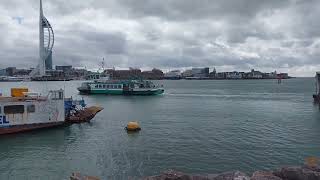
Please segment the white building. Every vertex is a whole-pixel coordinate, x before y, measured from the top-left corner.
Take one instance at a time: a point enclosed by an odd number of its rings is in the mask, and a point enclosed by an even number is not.
[[[234,71],[235,72],[230,72],[226,73],[226,78],[229,79],[242,79],[243,75],[242,77],[242,73]]]
[[[169,72],[168,72],[164,74],[164,78],[167,79],[180,79],[181,77],[181,71],[179,70],[174,70]]]

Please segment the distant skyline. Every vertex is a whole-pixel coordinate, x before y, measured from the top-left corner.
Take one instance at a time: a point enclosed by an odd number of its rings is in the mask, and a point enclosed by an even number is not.
[[[53,0],[43,0],[45,15],[52,25],[55,32],[55,45],[53,51],[54,65],[72,65],[78,67],[87,67],[87,69],[97,69],[104,56],[106,67],[114,67],[121,68],[134,67],[144,69],[150,69],[154,67],[162,69],[186,69],[192,67],[216,67],[217,71],[247,71],[252,68],[266,72],[276,71],[281,72],[287,72],[293,76],[314,76],[315,72],[320,70],[320,22],[317,17],[320,17],[320,0],[270,0],[266,1],[256,0],[202,0],[198,1],[190,0],[140,0],[79,0],[75,1]],[[38,62],[38,36],[39,0],[2,0],[0,4],[0,68],[14,66],[22,68],[35,67]]]

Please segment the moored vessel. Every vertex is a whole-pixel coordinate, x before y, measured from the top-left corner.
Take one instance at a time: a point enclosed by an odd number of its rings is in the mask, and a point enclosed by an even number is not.
[[[77,120],[76,123],[83,122],[87,122],[91,120],[97,113],[104,108],[95,108],[98,110],[93,110],[86,107],[84,100],[77,101],[70,98],[65,98],[63,89],[57,90],[49,91],[48,95],[42,96],[38,93],[28,92],[28,88],[11,88],[11,96],[5,97],[0,96],[0,135],[4,134],[8,134],[21,132],[45,128],[60,126],[74,123],[76,122],[71,120]],[[87,117],[82,114],[88,114],[89,111],[91,113]],[[68,102],[71,106],[65,106]]]
[[[320,72],[317,72],[315,77],[316,79],[316,94],[313,95],[314,102],[315,102],[319,103],[320,101]]]
[[[7,76],[0,76],[0,82],[18,82],[25,81],[29,81],[30,79],[29,77],[25,77],[23,76],[19,77]]]
[[[64,96],[63,90],[52,91],[51,90],[47,96],[41,96],[37,93],[28,93],[26,88],[17,88],[11,90],[11,97],[0,97],[0,134],[5,134],[14,133],[31,130],[56,126],[63,125],[65,121]]]

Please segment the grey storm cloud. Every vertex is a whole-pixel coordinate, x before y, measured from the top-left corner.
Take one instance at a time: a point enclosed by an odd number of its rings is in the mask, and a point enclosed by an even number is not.
[[[55,42],[53,60],[55,65],[64,65],[71,64],[78,67],[86,67],[90,69],[97,69],[100,61],[105,58],[107,66],[123,68],[131,67],[148,68],[156,67],[166,69],[208,66],[209,67],[216,67],[218,71],[229,70],[247,70],[254,68],[266,71],[285,71],[298,76],[309,76],[320,69],[320,22],[317,17],[320,17],[320,0],[269,0],[265,1],[257,0],[161,0],[79,0],[75,1],[55,0],[43,0],[44,12],[54,29],[55,35]],[[39,0],[0,0],[0,69],[8,66],[27,67],[35,67],[38,61],[38,20]],[[17,21],[16,17],[20,17],[23,21]]]

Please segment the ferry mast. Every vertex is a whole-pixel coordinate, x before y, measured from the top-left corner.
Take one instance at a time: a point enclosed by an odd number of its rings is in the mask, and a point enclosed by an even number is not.
[[[316,75],[316,83],[317,85],[316,88],[317,86],[316,93],[319,97],[320,95],[320,72],[317,72]]]

